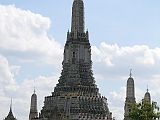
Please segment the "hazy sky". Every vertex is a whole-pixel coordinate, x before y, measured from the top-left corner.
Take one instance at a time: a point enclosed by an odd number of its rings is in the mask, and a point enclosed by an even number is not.
[[[158,101],[160,104],[160,90],[159,86],[160,82],[160,25],[160,1],[158,0],[150,1],[152,0],[84,0],[85,4],[85,27],[89,30],[90,38],[90,42],[92,46],[92,55],[94,76],[101,93],[107,97],[110,109],[118,120],[122,120],[123,116],[123,109],[125,97],[125,90],[126,82],[129,76],[129,71],[131,67],[133,70],[133,76],[135,80],[136,92],[136,97],[138,102],[143,97],[148,85],[154,101]],[[38,98],[39,111],[43,105],[44,96],[50,95],[60,76],[63,51],[63,47],[65,43],[68,29],[70,30],[71,18],[71,9],[73,0],[45,0],[41,1],[31,0],[0,0],[0,107],[0,119],[3,119],[7,114],[9,110],[10,100],[11,96],[13,99],[13,110],[18,119],[27,120],[30,106],[30,96],[33,94],[34,80]]]

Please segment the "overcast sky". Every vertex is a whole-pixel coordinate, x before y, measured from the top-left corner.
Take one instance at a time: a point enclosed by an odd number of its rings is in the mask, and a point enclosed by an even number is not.
[[[126,82],[129,76],[129,71],[131,67],[133,70],[133,76],[135,80],[136,100],[140,101],[143,97],[146,91],[148,85],[153,101],[157,101],[160,105],[160,90],[159,86],[160,82],[160,16],[160,1],[158,0],[150,1],[152,0],[84,0],[85,4],[85,25],[88,30],[90,35],[90,42],[92,46],[92,51],[93,71],[96,83],[100,89],[101,94],[107,97],[110,109],[117,120],[122,120],[124,107]],[[20,120],[27,120],[28,118],[30,103],[30,98],[33,92],[34,84],[35,84],[38,97],[39,112],[41,110],[45,96],[50,95],[59,78],[62,69],[63,47],[65,43],[68,29],[70,30],[71,18],[71,9],[73,0],[47,0],[43,1],[29,0],[0,0],[0,107],[0,119],[3,119],[9,113],[10,99],[13,98],[13,111],[15,116]]]

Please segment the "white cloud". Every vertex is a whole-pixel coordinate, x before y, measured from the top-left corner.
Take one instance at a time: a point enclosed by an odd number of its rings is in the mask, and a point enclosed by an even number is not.
[[[116,100],[115,101],[119,100],[119,102],[124,102],[125,100],[124,101],[125,98],[124,97],[126,92],[125,91],[126,87],[122,87],[119,91],[120,92],[112,91],[111,90],[110,94],[112,98],[112,100]]]
[[[32,65],[38,64],[52,64],[56,66],[61,63],[60,59],[62,59],[62,53],[63,49],[61,49],[61,45],[57,42],[51,37],[49,37],[48,32],[51,23],[49,18],[43,16],[39,14],[36,14],[28,10],[24,10],[17,8],[13,5],[3,6],[5,5],[0,5],[0,37],[1,35],[0,42],[0,99],[0,107],[1,105],[0,112],[1,110],[0,119],[3,119],[9,111],[10,98],[13,97],[13,106],[14,112],[18,119],[27,119],[28,117],[30,102],[30,98],[33,88],[34,80],[38,82],[36,86],[38,90],[37,91],[38,96],[43,97],[38,99],[40,104],[39,109],[43,104],[44,95],[49,94],[53,89],[53,88],[57,82],[58,78],[56,72],[54,75],[46,76],[38,75],[34,79],[20,78],[25,80],[16,81],[16,76],[19,76],[23,64],[30,61]],[[31,71],[27,70],[23,72],[29,71],[27,73],[32,75]],[[8,60],[12,57],[11,61]],[[13,64],[16,63],[16,65]]]
[[[41,110],[43,106],[44,98],[45,96],[50,95],[53,90],[53,89],[58,81],[58,76],[56,75],[52,75],[54,76],[40,76],[34,79],[28,80],[26,80],[22,83],[17,85],[19,86],[17,94],[17,96],[15,96],[16,102],[16,106],[15,104],[16,109],[16,113],[21,120],[22,118],[22,117],[26,119],[28,119],[30,103],[30,99],[32,92],[33,94],[34,85],[34,81],[36,81],[36,92],[38,99],[38,110]],[[22,106],[23,107],[16,107],[20,105],[17,104],[21,104]],[[24,104],[26,106],[23,106]],[[23,95],[23,100],[22,98]],[[24,99],[25,97],[25,101]]]
[[[110,86],[111,85],[113,84],[113,90],[109,92],[108,96],[109,104],[114,116],[119,120],[123,119],[124,106],[124,102],[126,93],[125,91],[125,87],[120,86],[117,84],[121,84],[126,85],[126,82],[129,76],[129,69],[133,67],[133,76],[135,80],[135,85],[136,99],[138,103],[142,98],[143,98],[147,88],[147,85],[149,85],[150,91],[152,98],[153,101],[157,101],[160,104],[160,92],[159,83],[160,85],[160,68],[159,70],[160,65],[159,60],[160,62],[160,48],[150,48],[149,46],[145,45],[123,46],[121,47],[116,44],[111,45],[104,42],[97,47],[98,46],[94,46],[92,47],[92,51],[93,57],[92,55],[95,70],[96,74],[97,74],[103,78],[103,80],[107,80]]]
[[[14,74],[12,73],[10,68],[11,68],[9,64],[7,59],[4,56],[0,55],[0,103],[1,109],[0,107],[1,114],[0,116],[2,120],[2,116],[1,116],[2,114],[4,118],[5,112],[3,111],[6,111],[7,102],[7,98],[10,96],[11,97],[12,92],[15,91],[16,91],[16,83],[14,78]]]
[[[113,111],[113,116],[115,119],[116,120],[123,120],[123,116],[122,107],[119,107],[115,106],[111,108],[112,113]]]
[[[144,79],[145,78],[151,77],[155,74],[160,74],[160,68],[159,70],[160,62],[160,48],[150,48],[149,46],[145,45],[141,45],[129,46],[121,47],[116,44],[111,45],[104,42],[102,43],[101,43],[99,47],[93,46],[92,49],[93,56],[92,57],[95,65],[97,66],[100,73],[104,73],[102,72],[105,71],[107,77],[112,78],[114,78],[111,76],[119,77],[117,78],[128,75],[127,71],[128,72],[130,68],[133,68],[133,74],[138,75],[136,76]],[[99,69],[101,68],[103,68],[104,69]],[[145,74],[142,73],[145,72]]]
[[[111,91],[109,94],[109,96],[107,96],[110,102],[109,105],[110,103],[110,110],[112,113],[114,118],[115,116],[116,120],[122,120],[123,118],[124,110],[123,112],[124,108],[123,106],[124,106],[125,97],[124,97],[126,92],[125,91],[125,87],[120,87],[122,88],[118,89],[118,91],[114,90],[116,91]]]
[[[42,108],[43,104],[43,100],[46,95],[51,95],[51,93],[53,90],[53,89],[58,81],[58,76],[59,75],[55,74],[52,76],[40,76],[34,79],[29,80],[27,79],[20,83],[16,82],[16,81],[14,78],[17,73],[14,71],[17,71],[17,69],[15,69],[13,71],[13,67],[15,68],[15,65],[9,65],[8,61],[4,56],[0,55],[0,107],[1,114],[0,115],[0,119],[2,119],[8,114],[9,110],[10,100],[12,96],[13,100],[13,111],[15,116],[19,119],[28,119],[29,109],[30,103],[30,99],[31,95],[33,92],[34,85],[34,81],[36,81],[36,86],[38,98],[39,110]]]
[[[15,84],[14,76],[11,72],[10,70],[10,66],[7,60],[4,56],[0,55],[0,82],[4,84],[2,85]]]
[[[48,63],[56,64],[58,62],[57,58],[61,60],[62,54],[62,52],[61,45],[57,42],[51,37],[49,37],[48,33],[47,33],[50,27],[51,22],[50,19],[39,14],[36,14],[28,10],[24,10],[17,8],[13,5],[3,6],[5,5],[0,5],[0,37],[1,35],[0,44],[1,42],[0,47],[1,51],[5,51],[5,53],[9,56],[15,56],[22,61],[28,61],[33,62],[42,61]]]
[[[100,44],[99,48],[98,48],[95,46],[92,47],[93,51],[93,59],[97,62],[103,62],[108,66],[110,66],[110,64],[115,65],[117,65],[119,60],[122,59],[124,63],[126,59],[127,60],[129,61],[126,61],[133,64],[150,65],[155,65],[158,61],[160,58],[160,48],[154,48],[152,49],[148,47],[150,46],[144,45],[138,45],[127,47],[129,46],[123,47],[121,47],[116,44],[111,45],[104,42]],[[94,58],[98,58],[99,59],[94,59]],[[120,62],[122,62],[121,60]]]

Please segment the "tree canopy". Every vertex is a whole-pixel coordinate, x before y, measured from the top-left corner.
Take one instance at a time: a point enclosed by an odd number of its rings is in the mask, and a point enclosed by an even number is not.
[[[151,103],[147,101],[143,101],[139,103],[134,103],[132,106],[131,110],[129,114],[129,118],[131,118],[131,120],[160,120],[160,116],[159,107],[158,107],[156,102],[153,102]]]

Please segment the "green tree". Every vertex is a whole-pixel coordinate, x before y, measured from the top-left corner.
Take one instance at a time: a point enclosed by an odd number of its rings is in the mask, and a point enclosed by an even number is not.
[[[136,103],[133,104],[131,110],[129,114],[129,118],[132,120],[160,120],[160,116],[159,107],[158,107],[156,102],[152,102],[152,103],[145,101],[141,102],[136,104]]]

